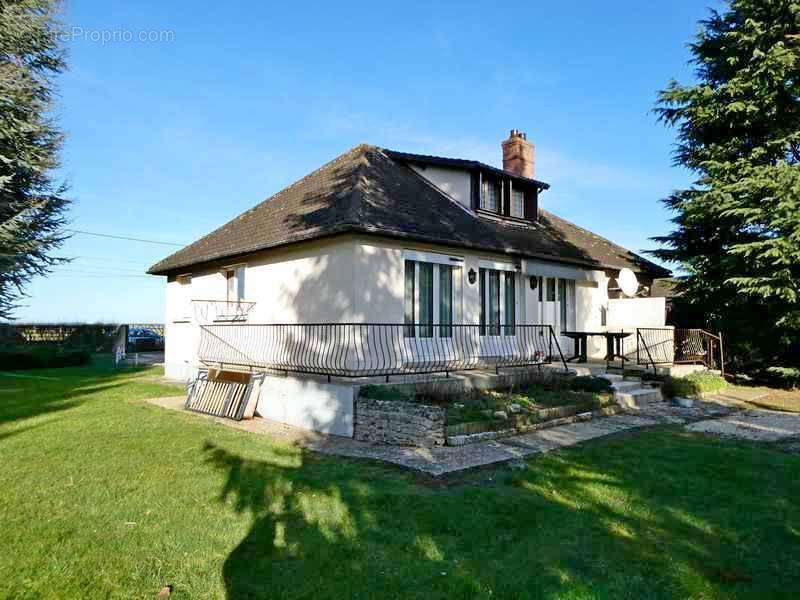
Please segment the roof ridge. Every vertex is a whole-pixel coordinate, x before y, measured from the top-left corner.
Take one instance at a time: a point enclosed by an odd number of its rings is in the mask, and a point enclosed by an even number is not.
[[[449,166],[457,168],[467,168],[488,170],[509,177],[521,180],[538,185],[543,189],[550,189],[550,184],[537,179],[515,174],[493,165],[472,159],[454,158],[428,154],[412,153],[404,152],[388,149],[384,149],[389,155],[402,160],[425,162],[432,164],[443,164],[450,163]]]

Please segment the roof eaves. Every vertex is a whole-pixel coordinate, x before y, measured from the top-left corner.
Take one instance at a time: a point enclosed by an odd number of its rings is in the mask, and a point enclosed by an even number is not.
[[[345,233],[361,231],[360,225],[347,222],[331,226],[321,226],[290,237],[264,244],[259,244],[240,249],[233,253],[221,252],[204,256],[202,260],[189,260],[179,261],[161,266],[162,263],[167,263],[168,258],[160,261],[148,269],[147,274],[156,275],[167,275],[178,270],[194,267],[225,259],[243,256],[292,244],[330,237]]]

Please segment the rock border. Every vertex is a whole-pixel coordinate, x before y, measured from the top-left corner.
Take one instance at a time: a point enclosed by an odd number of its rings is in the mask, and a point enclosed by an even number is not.
[[[574,414],[570,416],[559,417],[529,425],[518,425],[513,428],[469,434],[446,436],[446,442],[447,446],[461,446],[514,436],[544,429],[580,422],[589,421],[593,419],[611,416],[624,412],[623,408],[617,405],[610,405],[602,408]]]

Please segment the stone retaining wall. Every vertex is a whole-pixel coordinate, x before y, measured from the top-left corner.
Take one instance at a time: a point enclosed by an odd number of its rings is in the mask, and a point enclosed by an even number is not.
[[[399,401],[357,398],[354,425],[354,439],[361,441],[400,445],[428,447],[445,444],[445,429],[446,411],[444,407]]]

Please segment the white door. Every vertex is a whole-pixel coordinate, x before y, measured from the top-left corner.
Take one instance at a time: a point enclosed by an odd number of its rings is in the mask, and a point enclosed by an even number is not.
[[[562,352],[567,357],[572,355],[573,347],[573,340],[561,334],[566,331],[574,331],[576,326],[575,319],[575,280],[552,277],[540,277],[536,292],[538,295],[537,310],[538,323],[552,327],[553,332]],[[557,351],[553,348],[553,354],[557,356]],[[544,331],[545,336],[550,335]],[[549,346],[549,341],[545,343]]]
[[[550,325],[555,333],[559,336],[558,322],[557,279],[550,277],[544,277],[543,280],[541,311],[542,318],[541,323],[545,325]]]

